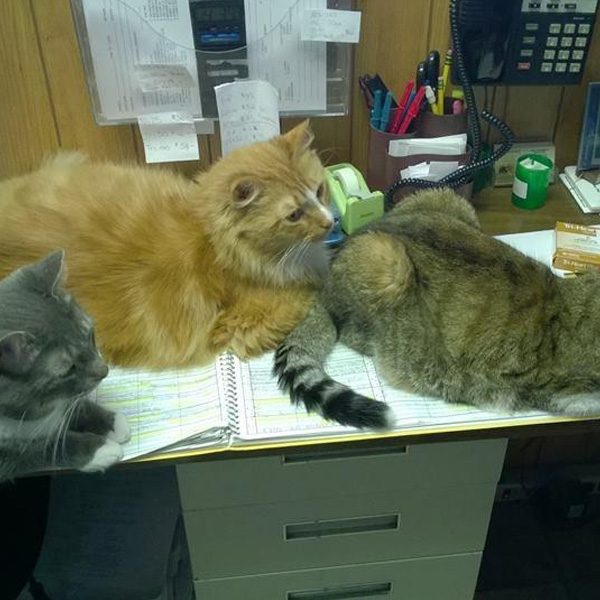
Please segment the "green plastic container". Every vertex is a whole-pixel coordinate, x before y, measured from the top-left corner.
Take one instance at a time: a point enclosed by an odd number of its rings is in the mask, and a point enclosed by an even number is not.
[[[537,209],[544,205],[547,195],[550,177],[553,167],[553,161],[546,156],[540,154],[528,153],[520,156],[516,162],[515,176],[512,193],[512,203],[519,208],[526,209]]]

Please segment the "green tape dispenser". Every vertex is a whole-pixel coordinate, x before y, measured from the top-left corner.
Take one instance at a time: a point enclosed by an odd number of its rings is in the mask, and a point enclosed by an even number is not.
[[[349,235],[364,225],[383,216],[384,210],[384,200],[382,191],[370,191],[361,173],[352,165],[347,162],[326,167],[326,179],[330,195],[341,216],[341,226],[343,231]]]

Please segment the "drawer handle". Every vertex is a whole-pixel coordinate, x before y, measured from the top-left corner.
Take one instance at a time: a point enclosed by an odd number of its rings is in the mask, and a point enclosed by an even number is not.
[[[408,446],[401,446],[397,447],[386,447],[358,449],[354,448],[335,450],[327,450],[319,452],[293,453],[282,457],[284,465],[321,461],[338,460],[360,458],[365,458],[400,454],[405,456],[408,452]]]
[[[311,538],[320,538],[337,535],[343,535],[392,530],[397,530],[399,526],[400,517],[397,513],[392,515],[374,516],[350,518],[333,520],[321,520],[313,522],[285,525],[285,540],[293,540]]]
[[[357,585],[332,588],[325,588],[318,590],[312,590],[293,592],[287,592],[286,600],[340,600],[363,599],[388,596],[392,593],[392,585],[389,581],[385,583],[361,584]]]

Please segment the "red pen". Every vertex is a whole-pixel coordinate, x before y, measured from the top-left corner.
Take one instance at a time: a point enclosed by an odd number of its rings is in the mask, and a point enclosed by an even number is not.
[[[421,108],[422,103],[425,95],[425,86],[421,86],[417,92],[412,102],[408,108],[405,116],[401,124],[396,133],[400,134],[404,134],[407,130],[413,120],[418,114]]]
[[[414,81],[410,80],[407,84],[405,88],[399,103],[393,120],[388,130],[391,133],[396,133],[398,128],[399,127],[410,95],[414,88]]]

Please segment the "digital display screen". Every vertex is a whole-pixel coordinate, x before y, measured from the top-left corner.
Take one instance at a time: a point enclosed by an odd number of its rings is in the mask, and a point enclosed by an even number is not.
[[[201,33],[200,40],[203,45],[211,44],[215,45],[224,44],[238,43],[241,41],[241,37],[240,32],[211,32]]]
[[[193,13],[194,19],[198,21],[209,22],[236,21],[244,19],[243,11],[240,6],[208,6],[204,7],[196,5],[193,9]]]

